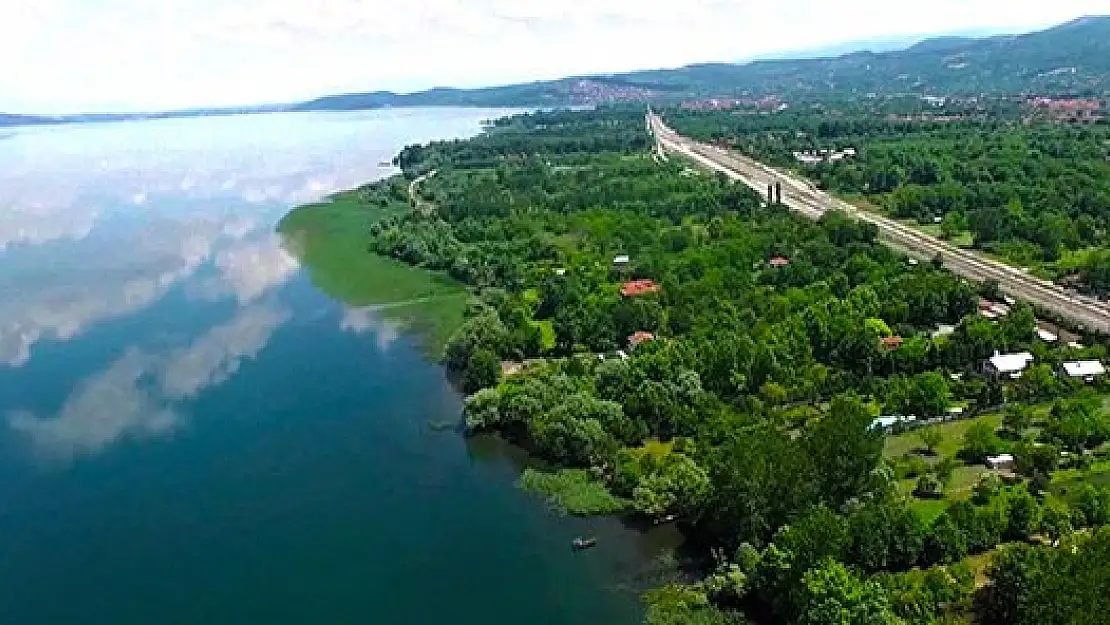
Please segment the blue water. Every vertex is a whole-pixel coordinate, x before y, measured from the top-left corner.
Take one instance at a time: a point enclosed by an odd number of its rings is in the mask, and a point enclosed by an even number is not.
[[[614,520],[564,520],[513,486],[520,458],[496,441],[470,441],[430,425],[458,418],[460,399],[414,337],[368,310],[350,308],[320,292],[271,232],[289,207],[393,172],[380,166],[406,144],[469,135],[501,110],[415,109],[352,113],[253,116],[23,129],[0,141],[0,622],[24,625],[318,624],[619,624],[639,622],[637,593],[667,538],[628,531]],[[602,537],[598,549],[574,555],[568,541],[583,532]]]

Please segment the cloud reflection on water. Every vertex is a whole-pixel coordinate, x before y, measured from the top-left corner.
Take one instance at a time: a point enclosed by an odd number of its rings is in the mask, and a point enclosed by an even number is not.
[[[374,334],[376,344],[379,350],[383,352],[388,351],[389,347],[401,336],[403,325],[399,322],[389,320],[383,317],[380,312],[380,307],[372,306],[357,308],[347,307],[341,321],[341,330],[349,331],[359,335],[369,332]]]
[[[177,399],[194,397],[205,388],[225,381],[235,374],[243,360],[255,358],[269,340],[276,328],[288,319],[288,314],[263,306],[252,306],[241,310],[231,322],[214,328],[186,348],[172,355],[159,370],[161,390],[169,398]]]
[[[16,431],[28,437],[37,455],[44,460],[65,463],[78,457],[95,455],[113,443],[126,439],[142,439],[168,435],[184,424],[184,418],[175,406],[181,400],[193,398],[203,390],[226,381],[237,372],[243,361],[257,357],[278,327],[288,319],[287,313],[261,304],[241,309],[230,322],[213,328],[183,349],[161,355],[133,348],[106,369],[80,382],[56,415],[43,417],[24,411],[9,415],[9,424]]]
[[[34,254],[11,260],[0,280],[0,336],[0,360],[10,366],[20,366],[30,361],[33,346],[43,339],[63,341],[76,337],[91,324],[133,314],[153,304],[175,286],[193,275],[210,257],[214,246],[224,237],[221,224],[162,220],[149,223],[127,237],[112,237],[73,244],[46,259]]]
[[[64,403],[59,413],[49,418],[40,418],[28,412],[18,412],[11,415],[9,423],[13,429],[29,437],[38,455],[46,460],[67,462],[77,456],[94,454],[123,437],[145,438],[167,434],[179,425],[179,416],[161,405],[140,385],[141,380],[150,373],[153,363],[149,356],[132,350],[116,361],[105,370],[83,381]]]
[[[63,462],[100,452],[120,440],[165,436],[184,426],[183,404],[235,375],[245,361],[256,358],[290,314],[266,294],[295,275],[298,266],[271,235],[273,225],[290,205],[308,202],[391,171],[377,164],[390,159],[399,146],[421,139],[413,129],[432,137],[470,133],[487,113],[464,112],[448,125],[409,120],[401,125],[389,123],[390,113],[310,116],[263,116],[23,129],[0,144],[0,366],[18,368],[33,360],[39,342],[73,340],[98,324],[137,315],[180,287],[191,301],[234,301],[240,307],[229,320],[206,330],[187,344],[160,350],[134,341],[147,339],[128,336],[106,367],[76,385],[57,411],[8,412],[9,427],[27,438],[38,455]],[[382,350],[395,340],[400,329],[368,309],[348,311],[343,327],[357,333],[373,331]],[[439,111],[426,114],[430,121],[444,116]]]
[[[271,234],[260,241],[250,242],[224,250],[216,254],[214,263],[222,275],[216,288],[234,294],[242,304],[250,302],[274,285],[284,283],[299,269],[299,262],[281,246],[280,238]]]

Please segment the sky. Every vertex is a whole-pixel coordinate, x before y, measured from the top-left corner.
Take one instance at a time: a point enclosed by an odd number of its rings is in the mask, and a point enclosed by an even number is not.
[[[695,62],[739,60],[786,50],[809,49],[845,41],[979,29],[1015,33],[1109,10],[1105,0],[934,0],[929,3],[889,0],[464,0],[5,0],[0,27],[0,112],[46,113],[151,110],[296,101],[327,94],[381,89],[407,92],[435,86],[480,86],[583,74],[678,66]]]

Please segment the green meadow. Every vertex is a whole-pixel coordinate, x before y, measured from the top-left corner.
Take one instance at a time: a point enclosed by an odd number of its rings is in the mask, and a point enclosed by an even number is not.
[[[299,207],[286,214],[277,227],[288,250],[296,256],[309,273],[314,284],[330,296],[352,307],[377,307],[382,317],[401,324],[420,334],[426,347],[437,354],[453,331],[461,324],[469,295],[463,286],[445,275],[410,266],[375,254],[370,249],[369,227],[375,222],[409,210],[409,205],[396,190],[403,180],[338,193],[323,202]]]

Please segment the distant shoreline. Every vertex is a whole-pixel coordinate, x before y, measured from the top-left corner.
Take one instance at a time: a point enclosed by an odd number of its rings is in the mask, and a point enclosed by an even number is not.
[[[54,116],[14,115],[0,114],[0,129],[14,128],[132,122],[178,119],[204,118],[296,113],[351,112],[393,109],[442,108],[500,108],[483,105],[453,104],[425,104],[421,105],[387,106],[345,109],[313,109],[291,106],[284,108],[269,108],[257,110],[238,109],[234,110],[197,112],[189,111],[147,114],[143,113],[129,114],[117,114],[113,113]]]

